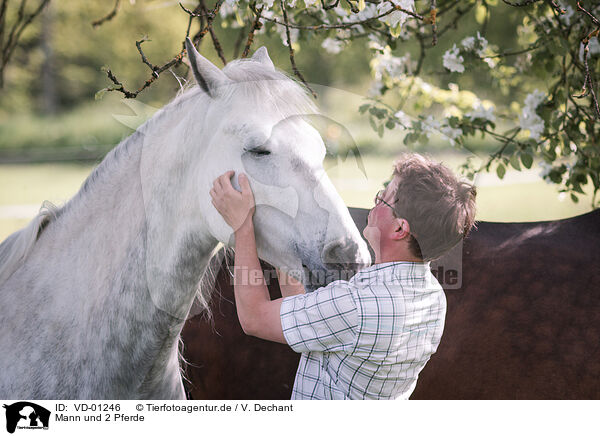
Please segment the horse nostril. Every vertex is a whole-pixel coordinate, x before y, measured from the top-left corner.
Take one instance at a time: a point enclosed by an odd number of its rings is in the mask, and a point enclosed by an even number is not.
[[[359,247],[357,243],[347,237],[343,239],[328,243],[324,248],[322,252],[322,262],[329,268],[341,271],[346,271],[353,274],[361,267],[357,261],[359,257]]]

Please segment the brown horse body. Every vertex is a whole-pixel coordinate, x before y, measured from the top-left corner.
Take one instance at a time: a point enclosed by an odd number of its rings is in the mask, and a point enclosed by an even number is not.
[[[480,223],[464,243],[460,288],[445,285],[448,304],[445,331],[439,348],[421,374],[411,399],[600,399],[600,272],[600,210],[561,221],[528,223]],[[215,292],[212,302],[213,322],[209,323],[201,317],[191,318],[184,329],[185,359],[191,363],[187,370],[189,391],[193,399],[289,399],[299,358],[289,347],[246,336],[240,328],[235,311],[233,292],[227,272],[222,268],[217,279],[219,292]],[[367,210],[350,209],[358,228],[364,227]],[[272,297],[279,296],[277,284],[274,280],[270,287]]]

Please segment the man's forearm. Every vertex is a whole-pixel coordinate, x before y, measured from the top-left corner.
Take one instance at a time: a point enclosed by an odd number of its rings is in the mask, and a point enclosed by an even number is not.
[[[270,296],[266,285],[257,253],[253,223],[247,223],[235,232],[235,262],[234,291],[239,321],[242,327],[246,333],[251,333],[255,325],[260,321],[262,305],[270,301]]]

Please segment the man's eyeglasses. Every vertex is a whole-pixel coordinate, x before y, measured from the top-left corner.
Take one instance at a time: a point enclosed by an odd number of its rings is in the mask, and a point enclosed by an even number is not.
[[[378,191],[374,199],[375,206],[376,206],[382,203],[391,208],[394,213],[395,211],[394,207],[383,199],[383,195],[385,192],[385,190],[383,189],[379,191]]]

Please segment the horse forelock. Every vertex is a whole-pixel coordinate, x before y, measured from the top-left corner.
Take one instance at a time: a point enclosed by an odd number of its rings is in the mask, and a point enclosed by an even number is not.
[[[283,116],[300,115],[310,115],[317,114],[318,110],[308,91],[304,86],[282,71],[249,59],[240,59],[231,62],[222,70],[233,82],[230,86],[226,86],[222,94],[222,98],[232,101],[234,99],[239,102],[241,100],[257,108],[267,108]]]

